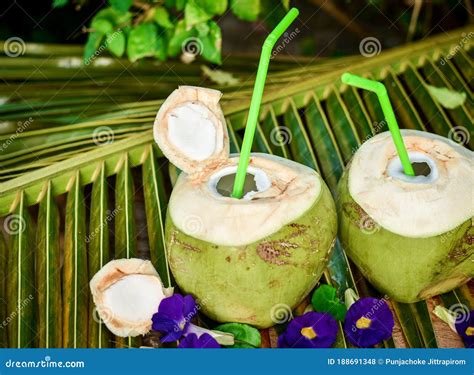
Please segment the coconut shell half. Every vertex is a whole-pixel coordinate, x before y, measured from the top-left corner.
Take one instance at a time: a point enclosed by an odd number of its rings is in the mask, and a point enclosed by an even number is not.
[[[132,258],[113,260],[108,263],[96,273],[90,282],[90,287],[98,315],[112,333],[121,337],[132,337],[146,334],[151,328],[152,316],[157,310],[162,299],[172,294],[172,289],[165,289],[157,272],[150,261]]]
[[[154,125],[154,138],[164,155],[175,165],[188,174],[196,174],[205,169],[214,168],[229,157],[229,140],[224,116],[219,103],[222,93],[217,90],[188,86],[180,86],[167,98],[158,111]]]

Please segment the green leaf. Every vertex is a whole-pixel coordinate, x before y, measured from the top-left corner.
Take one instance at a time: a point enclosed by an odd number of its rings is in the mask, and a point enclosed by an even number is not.
[[[202,45],[202,49],[201,53],[204,58],[212,63],[221,64],[221,55],[222,37],[220,28],[216,22],[210,20],[209,25],[209,32],[207,36],[200,38]]]
[[[53,0],[52,8],[61,8],[68,4],[69,0]]]
[[[184,8],[187,2],[187,0],[165,0],[165,6],[168,8],[175,7],[178,11],[182,11]]]
[[[133,62],[144,57],[154,56],[156,52],[157,42],[157,28],[155,24],[149,23],[145,23],[137,26],[132,29],[130,33],[128,38],[127,49],[127,54],[131,62]]]
[[[113,25],[109,20],[102,18],[94,18],[91,24],[91,28],[98,32],[103,34],[107,34],[113,31]]]
[[[181,53],[183,48],[183,45],[187,39],[197,36],[197,31],[194,29],[187,30],[186,25],[184,20],[180,20],[177,24],[173,34],[169,42],[168,49],[168,55],[174,57]]]
[[[232,75],[232,73],[226,72],[222,70],[216,69],[211,69],[203,64],[201,67],[203,74],[213,82],[221,86],[235,85],[239,84],[240,80]]]
[[[226,323],[215,327],[215,330],[218,331],[230,333],[234,335],[235,344],[233,346],[229,346],[229,348],[256,348],[260,347],[261,343],[261,336],[259,331],[255,328],[245,324],[239,323]]]
[[[133,0],[109,0],[110,5],[115,9],[119,11],[124,12],[128,11],[133,2]]]
[[[290,6],[290,0],[281,0],[281,2],[282,6],[286,9],[284,10],[289,10]]]
[[[199,37],[204,37],[208,35],[210,30],[210,28],[208,24],[206,23],[200,23],[195,26],[196,31],[197,30]]]
[[[168,11],[163,7],[156,7],[155,10],[154,19],[157,24],[165,28],[173,28],[174,26],[172,22],[170,20]]]
[[[228,4],[227,0],[199,0],[199,5],[209,14],[213,16],[216,15],[222,15],[225,11],[227,8]]]
[[[113,8],[104,8],[97,13],[94,17],[94,20],[100,20],[98,19],[109,21],[114,27],[118,27],[122,28],[126,25],[130,23],[133,15],[129,12],[125,12],[119,11]]]
[[[311,301],[314,309],[318,312],[326,312],[332,315],[335,319],[340,321],[344,320],[346,312],[346,308],[344,304],[337,298],[336,293],[336,289],[329,285],[324,284],[317,288],[314,292]]]
[[[59,211],[54,199],[51,182],[48,181],[46,193],[41,201],[39,205],[37,238],[36,267],[37,272],[36,278],[38,305],[38,347],[47,348],[61,347],[62,343],[62,329],[61,324],[62,320],[61,309],[61,271],[60,259],[61,255],[60,246],[60,226]]]
[[[239,18],[243,20],[250,21],[255,21],[258,17],[261,7],[260,0],[231,0],[231,8],[233,13]]]
[[[126,45],[126,41],[125,37],[124,32],[123,32],[119,30],[116,31],[108,34],[106,39],[106,43],[107,47],[115,56],[120,57],[124,54]]]
[[[101,42],[103,38],[103,34],[98,32],[93,32],[89,33],[87,41],[84,48],[84,54],[83,58],[84,64],[88,65],[91,61],[91,57],[92,58],[99,47]]]
[[[91,201],[90,209],[89,234],[86,241],[89,243],[88,256],[88,270],[89,280],[110,260],[109,239],[109,224],[116,215],[116,210],[108,211],[108,187],[105,168],[105,163],[101,163],[100,170],[92,186]],[[89,304],[89,309],[90,313],[89,318],[88,347],[97,348],[109,347],[109,341],[112,335],[100,318],[99,318],[92,299],[92,295],[90,295]]]
[[[189,28],[197,24],[205,22],[212,18],[212,15],[207,13],[202,7],[198,5],[196,0],[189,0],[185,7],[185,18],[186,26]]]
[[[463,105],[466,99],[466,92],[459,92],[449,89],[445,87],[438,87],[427,85],[426,86],[429,92],[438,103],[442,106],[448,109],[453,109],[459,106]]]
[[[87,335],[89,288],[89,280],[87,272],[86,224],[84,197],[81,185],[80,177],[80,173],[76,172],[72,186],[67,195],[65,224],[64,251],[64,259],[62,272],[63,290],[62,294],[63,298],[63,347],[72,348],[82,348],[87,346]]]
[[[167,57],[167,49],[166,40],[164,36],[158,36],[156,42],[155,53],[155,57],[162,61],[165,61]]]

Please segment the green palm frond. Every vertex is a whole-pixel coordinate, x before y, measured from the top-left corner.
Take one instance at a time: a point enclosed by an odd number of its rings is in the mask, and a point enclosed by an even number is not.
[[[167,263],[163,231],[167,200],[178,171],[166,161],[152,139],[151,126],[162,99],[180,82],[169,78],[156,99],[141,102],[133,88],[112,105],[105,98],[101,105],[86,111],[82,121],[67,122],[87,107],[87,98],[93,96],[85,80],[77,86],[80,95],[58,100],[51,106],[41,104],[41,96],[30,113],[23,113],[34,94],[34,85],[24,101],[8,103],[0,108],[0,118],[8,123],[35,113],[43,120],[14,139],[13,148],[0,156],[4,180],[0,184],[0,215],[6,223],[13,217],[21,219],[23,232],[8,234],[9,256],[7,272],[8,286],[0,289],[8,301],[6,316],[31,293],[34,297],[29,309],[23,309],[13,324],[8,326],[8,346],[16,346],[52,345],[104,347],[138,345],[134,340],[116,340],[104,329],[92,308],[87,283],[91,275],[114,254],[121,257],[139,256],[151,258],[166,287],[173,283]],[[302,64],[307,67],[288,70],[289,64],[270,73],[253,150],[287,157],[318,170],[333,193],[345,166],[362,142],[387,128],[375,95],[339,84],[340,74],[346,70],[384,81],[402,128],[426,130],[447,137],[461,127],[471,135],[466,147],[474,149],[473,124],[474,103],[472,89],[472,49],[469,43],[458,49],[463,29],[446,36],[437,37],[386,52],[374,58],[357,57]],[[434,327],[430,306],[441,303],[448,307],[458,303],[474,308],[471,283],[443,296],[413,304],[403,304],[390,301],[401,334],[386,342],[384,346],[435,347],[444,345]],[[238,152],[252,90],[252,69],[247,69],[246,85],[225,89],[223,106],[229,130],[232,152]],[[340,294],[349,286],[362,295],[380,296],[346,257],[341,243],[337,244],[322,281],[334,285]],[[467,98],[462,106],[447,110],[431,96],[426,84],[445,87],[466,93]],[[57,290],[44,284],[56,277],[57,264],[50,261],[58,251],[58,236],[65,239],[62,251],[65,257],[61,284],[64,289],[61,302],[56,296]],[[94,130],[101,126],[108,126],[114,134],[113,142],[96,145],[93,139]],[[61,319],[64,332],[62,343],[51,324]],[[12,127],[1,136],[0,141],[5,142],[16,131]],[[58,318],[52,306],[62,304],[65,314]],[[14,76],[26,78],[27,69],[20,67]],[[66,200],[66,212],[58,211],[58,200]],[[349,345],[341,333],[336,345],[342,347]],[[31,157],[24,145],[38,154],[38,159]],[[34,270],[34,254],[42,265]],[[58,218],[66,227],[58,230]],[[46,300],[50,301],[50,310],[43,307]],[[8,252],[0,245],[1,257]],[[453,48],[458,52],[446,59]],[[46,227],[52,234],[47,242]],[[245,66],[245,59],[235,65]],[[73,52],[60,51],[63,56]],[[1,67],[0,77],[7,69]]]

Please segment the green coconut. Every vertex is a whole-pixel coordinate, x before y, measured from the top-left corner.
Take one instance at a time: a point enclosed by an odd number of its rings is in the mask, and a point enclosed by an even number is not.
[[[444,293],[469,281],[474,275],[474,229],[473,225],[474,205],[474,160],[472,152],[445,138],[428,133],[417,131],[403,130],[402,134],[411,160],[415,168],[416,178],[405,175],[388,132],[377,135],[362,145],[339,181],[337,205],[339,222],[339,235],[346,253],[371,283],[381,292],[400,302],[411,303]]]
[[[229,194],[238,163],[238,156],[229,156],[227,132],[223,115],[218,103],[221,96],[219,91],[192,87],[181,87],[171,94],[158,112],[154,130],[156,141],[170,161],[183,170],[174,187],[168,207],[165,236],[171,271],[180,289],[195,296],[199,301],[200,309],[214,320],[221,322],[241,322],[264,328],[288,319],[292,310],[307,296],[317,283],[327,263],[337,232],[337,220],[334,203],[327,187],[315,171],[303,165],[276,156],[252,153],[248,170],[247,185],[243,199],[230,198]]]

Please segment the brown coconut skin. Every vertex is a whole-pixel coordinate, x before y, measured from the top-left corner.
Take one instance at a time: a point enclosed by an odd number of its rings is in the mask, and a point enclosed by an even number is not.
[[[242,246],[224,246],[200,241],[184,233],[175,227],[168,212],[166,227],[166,240],[171,270],[177,283],[184,293],[189,293],[195,296],[203,312],[211,318],[219,322],[237,322],[250,324],[259,328],[266,328],[282,321],[282,314],[289,314],[312,290],[321,276],[327,264],[337,233],[337,221],[334,202],[327,186],[321,181],[322,186],[320,195],[308,211],[298,219],[285,225],[277,232],[254,243]]]
[[[339,237],[346,253],[357,266],[365,277],[381,292],[399,302],[412,303],[447,292],[464,284],[474,276],[474,227],[472,218],[446,233],[435,236],[422,238],[410,238],[401,236],[385,229],[373,221],[369,216],[353,199],[350,195],[348,187],[348,170],[346,170],[340,180],[338,186],[338,196],[336,201],[339,223]]]

